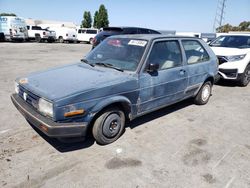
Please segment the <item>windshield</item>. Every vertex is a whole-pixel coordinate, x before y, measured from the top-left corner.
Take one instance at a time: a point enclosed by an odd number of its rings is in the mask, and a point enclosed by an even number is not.
[[[217,47],[221,47],[238,48],[250,48],[250,36],[242,36],[233,35],[229,36],[221,36],[219,37],[214,41],[210,44],[210,46]]]
[[[114,67],[121,70],[134,71],[136,70],[144,52],[147,42],[146,40],[142,40],[127,38],[108,38],[105,40],[88,54],[86,58],[89,64],[100,66],[103,65],[109,65],[104,67]]]

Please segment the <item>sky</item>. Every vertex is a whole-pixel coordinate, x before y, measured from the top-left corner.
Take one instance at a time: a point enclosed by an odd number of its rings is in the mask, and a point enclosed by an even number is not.
[[[84,11],[90,11],[93,17],[95,12],[97,10],[102,3],[108,11],[108,15],[110,26],[132,26],[145,27],[158,30],[173,30],[181,32],[212,32],[218,3],[218,0],[66,0],[0,0],[0,12],[14,13],[21,17],[27,18],[62,21],[68,21],[73,22],[78,25],[82,22]],[[250,21],[250,0],[227,0],[226,3],[224,23],[228,23],[236,26],[243,21]]]

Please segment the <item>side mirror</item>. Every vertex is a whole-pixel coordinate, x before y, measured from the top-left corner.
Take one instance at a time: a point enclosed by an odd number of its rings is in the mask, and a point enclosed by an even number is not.
[[[150,63],[147,68],[147,72],[151,73],[156,72],[159,68],[159,64],[154,64]]]

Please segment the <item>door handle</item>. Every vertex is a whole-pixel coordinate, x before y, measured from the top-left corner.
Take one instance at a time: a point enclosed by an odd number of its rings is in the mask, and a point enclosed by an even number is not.
[[[180,75],[184,75],[186,71],[182,69],[180,71]]]

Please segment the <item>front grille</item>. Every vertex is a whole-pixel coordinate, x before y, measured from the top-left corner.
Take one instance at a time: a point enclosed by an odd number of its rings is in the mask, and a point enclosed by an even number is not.
[[[217,56],[217,57],[219,61],[219,65],[223,64],[224,63],[228,62],[227,58],[224,56]]]
[[[238,73],[238,70],[236,69],[219,69],[219,72],[223,73],[228,77],[232,78],[236,78]]]
[[[38,109],[38,105],[39,97],[36,95],[32,93],[23,87],[19,85],[19,93],[18,93],[21,98],[22,98],[29,104],[35,108]],[[26,101],[24,98],[24,93],[26,93]]]

